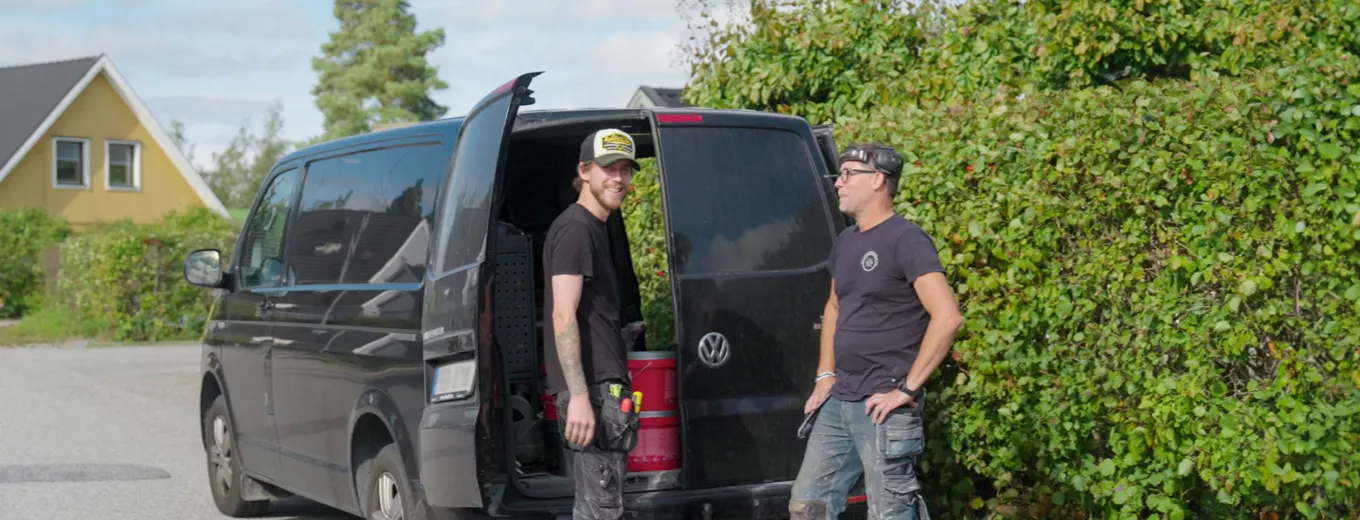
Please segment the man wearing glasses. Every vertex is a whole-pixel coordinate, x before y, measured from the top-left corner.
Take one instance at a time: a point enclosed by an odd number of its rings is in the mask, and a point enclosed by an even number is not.
[[[792,519],[835,519],[844,510],[849,489],[864,474],[870,519],[928,519],[916,474],[916,459],[924,450],[924,383],[944,358],[962,319],[932,239],[919,227],[893,211],[893,201],[904,158],[890,147],[876,144],[856,144],[848,147],[839,159],[841,169],[835,180],[840,210],[857,221],[837,237],[828,260],[833,280],[822,323],[820,360],[815,389],[804,407],[810,419],[810,438],[800,471],[793,488],[790,508]]]

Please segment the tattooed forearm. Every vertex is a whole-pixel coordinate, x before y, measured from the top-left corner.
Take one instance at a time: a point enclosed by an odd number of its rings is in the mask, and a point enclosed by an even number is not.
[[[559,327],[559,331],[555,336],[557,350],[564,377],[571,395],[586,395],[587,391],[583,368],[581,362],[579,331],[576,319],[572,317],[567,319],[563,326]]]

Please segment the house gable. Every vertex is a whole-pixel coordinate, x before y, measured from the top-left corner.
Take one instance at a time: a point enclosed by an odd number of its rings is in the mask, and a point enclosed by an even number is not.
[[[52,214],[76,224],[89,224],[126,218],[141,222],[153,221],[165,213],[201,204],[225,217],[230,214],[106,57],[100,57],[0,169],[0,206],[44,207]],[[82,186],[69,186],[55,179],[58,154],[66,158],[83,157],[81,173],[86,179]],[[110,157],[127,159],[129,151],[140,157],[129,166],[135,166],[127,175],[138,181],[129,187],[110,187]],[[69,145],[58,144],[66,139],[72,139]]]

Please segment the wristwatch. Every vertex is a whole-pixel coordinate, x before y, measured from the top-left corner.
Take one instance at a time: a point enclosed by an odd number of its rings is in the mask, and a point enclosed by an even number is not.
[[[924,384],[921,388],[914,390],[909,389],[907,385],[906,378],[902,378],[898,383],[897,387],[898,389],[912,398],[913,402],[919,401],[923,393]]]

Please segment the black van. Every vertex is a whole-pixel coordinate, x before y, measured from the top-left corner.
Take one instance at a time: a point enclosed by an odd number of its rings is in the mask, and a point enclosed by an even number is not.
[[[297,495],[367,518],[549,517],[570,514],[573,491],[542,398],[542,237],[555,216],[577,198],[571,182],[581,139],[596,129],[616,127],[636,137],[639,158],[656,157],[664,203],[675,320],[674,465],[662,470],[629,472],[626,508],[640,516],[786,517],[790,490],[805,448],[796,435],[817,364],[821,313],[830,283],[825,263],[834,236],[846,226],[829,179],[837,152],[829,127],[812,127],[802,118],[744,110],[678,109],[604,109],[520,112],[532,103],[531,72],[506,83],[484,97],[466,116],[381,131],[311,146],[281,158],[264,181],[228,263],[218,250],[196,250],[185,259],[185,280],[218,291],[204,336],[201,415],[210,481],[217,507],[230,517],[260,514],[271,499]],[[639,293],[622,218],[616,213],[608,222],[625,291],[626,322],[640,320]]]

